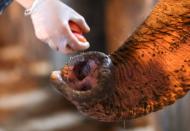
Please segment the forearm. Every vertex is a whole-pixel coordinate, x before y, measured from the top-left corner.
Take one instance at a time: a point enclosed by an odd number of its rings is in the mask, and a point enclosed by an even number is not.
[[[34,0],[14,0],[17,2],[25,8],[30,8],[32,5]]]

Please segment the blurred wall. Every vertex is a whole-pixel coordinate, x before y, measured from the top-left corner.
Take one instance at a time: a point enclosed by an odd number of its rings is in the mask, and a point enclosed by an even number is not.
[[[107,47],[109,52],[112,52],[120,46],[132,33],[146,18],[150,13],[157,0],[107,0],[106,2],[106,6],[105,11],[106,9],[105,22],[106,35]]]

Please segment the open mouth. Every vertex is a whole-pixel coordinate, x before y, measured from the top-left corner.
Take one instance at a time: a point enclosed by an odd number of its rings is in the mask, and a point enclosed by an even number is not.
[[[91,89],[96,87],[97,85],[98,74],[99,74],[98,70],[100,65],[99,64],[98,60],[94,58],[87,59],[87,58],[82,57],[78,56],[80,57],[74,57],[70,63],[64,66],[64,67],[61,71],[61,76],[63,80],[68,86],[74,90],[79,91],[86,91],[91,90]]]
[[[62,93],[67,98],[72,101],[78,101],[82,102],[92,100],[95,98],[103,99],[105,97],[105,93],[111,92],[112,88],[109,88],[114,85],[113,80],[112,64],[111,60],[108,56],[103,53],[97,52],[86,52],[88,53],[83,53],[79,55],[72,57],[68,63],[59,71],[53,71],[51,75],[51,79],[56,89]]]

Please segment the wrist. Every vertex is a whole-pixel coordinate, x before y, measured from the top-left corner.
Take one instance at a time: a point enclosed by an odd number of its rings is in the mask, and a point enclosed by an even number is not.
[[[29,15],[33,14],[37,11],[35,10],[38,10],[40,6],[45,0],[34,0],[30,8],[28,8],[25,10],[25,14],[26,16]],[[46,1],[47,1],[48,0],[46,0]]]
[[[33,2],[36,0],[14,0],[17,2],[26,9],[30,8],[33,4]]]

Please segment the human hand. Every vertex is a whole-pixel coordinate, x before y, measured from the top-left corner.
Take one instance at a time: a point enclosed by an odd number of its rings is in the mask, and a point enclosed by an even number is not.
[[[72,31],[70,26],[69,23],[71,21],[78,25],[82,32],[82,33],[86,33],[90,31],[90,29],[86,22],[84,18],[75,11],[63,3],[59,0],[36,0],[37,2],[33,9],[29,10],[31,14],[31,18],[34,26],[36,37],[44,42],[48,43],[51,48],[55,49],[64,53],[67,54],[73,53],[78,51],[87,49],[89,46],[89,42],[85,41],[85,42],[80,41]]]

